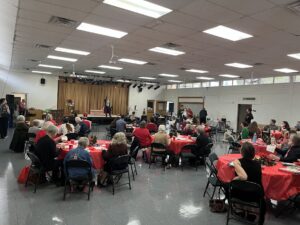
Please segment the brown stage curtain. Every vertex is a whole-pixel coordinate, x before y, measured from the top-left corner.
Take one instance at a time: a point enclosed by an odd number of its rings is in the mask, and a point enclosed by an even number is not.
[[[81,113],[89,113],[91,109],[94,110],[99,110],[103,109],[104,105],[104,100],[106,95],[110,101],[113,108],[112,114],[126,114],[128,110],[128,98],[129,88],[120,86],[119,84],[109,84],[97,85],[78,83],[67,83],[63,80],[59,80],[58,87],[58,109],[63,109],[66,113],[66,100],[71,99],[75,104],[75,110]]]

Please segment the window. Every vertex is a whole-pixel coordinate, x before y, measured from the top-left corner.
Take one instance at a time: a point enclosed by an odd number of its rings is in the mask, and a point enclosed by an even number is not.
[[[267,77],[265,78],[260,78],[260,84],[273,84],[273,82],[274,78],[272,77]]]
[[[233,86],[244,85],[244,80],[233,80],[232,86],[233,84]]]
[[[211,82],[203,82],[202,85],[202,87],[209,87],[210,83]]]
[[[177,89],[177,85],[175,84],[171,84],[173,85],[167,85],[167,89]]]
[[[300,75],[296,75],[295,77],[294,75],[294,82],[300,82]]]
[[[210,83],[210,87],[218,87],[219,85],[219,81],[211,81]]]
[[[274,82],[275,84],[282,83],[289,83],[290,81],[290,77],[288,76],[281,76],[279,77],[274,77]]]
[[[186,88],[193,88],[193,84],[191,83],[186,83]]]
[[[201,87],[201,83],[193,83],[193,88],[200,88]]]
[[[186,88],[186,84],[179,84],[178,87],[178,89],[181,89]]]
[[[231,80],[226,80],[222,81],[222,86],[232,86],[233,81]]]
[[[259,79],[245,79],[245,85],[255,85],[259,84]]]

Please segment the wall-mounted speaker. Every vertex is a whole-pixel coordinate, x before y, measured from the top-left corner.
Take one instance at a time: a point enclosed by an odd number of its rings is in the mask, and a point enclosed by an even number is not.
[[[40,80],[40,84],[43,85],[45,85],[46,81],[46,79],[45,78],[41,78]]]

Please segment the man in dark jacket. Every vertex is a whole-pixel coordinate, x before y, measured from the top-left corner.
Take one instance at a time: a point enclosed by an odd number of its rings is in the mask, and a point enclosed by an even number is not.
[[[44,137],[40,138],[38,142],[37,143],[35,153],[40,160],[43,167],[44,167],[46,171],[52,171],[52,177],[54,182],[58,181],[58,175],[59,169],[61,162],[60,162],[55,159],[58,155],[58,153],[56,149],[56,144],[53,139],[56,135],[58,131],[57,127],[53,125],[49,125],[46,131],[47,133]]]
[[[15,130],[13,136],[10,146],[10,149],[16,152],[23,152],[24,150],[24,145],[27,138],[28,129],[29,129],[27,125],[25,123],[25,117],[22,115],[21,115],[17,117],[17,122]]]
[[[205,108],[203,107],[199,114],[200,122],[200,124],[204,123],[205,125],[206,123],[207,112]]]
[[[86,126],[86,122],[85,124],[80,117],[76,117],[75,120],[77,124],[75,130],[79,137],[82,137],[87,136],[90,131],[87,125]]]
[[[207,151],[206,147],[211,141],[207,136],[203,127],[199,126],[198,128],[197,126],[197,133],[198,135],[196,141],[196,145],[197,147],[195,152],[192,153],[196,155],[198,156],[201,155],[207,155],[211,152],[205,152]]]

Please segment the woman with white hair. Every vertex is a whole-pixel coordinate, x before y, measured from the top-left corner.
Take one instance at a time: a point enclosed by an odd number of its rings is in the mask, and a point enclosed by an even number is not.
[[[125,155],[128,154],[127,144],[127,140],[125,134],[122,132],[118,132],[113,136],[111,144],[109,146],[107,151],[103,151],[102,154],[103,158],[106,162],[105,166],[104,167],[104,171],[101,175],[100,177],[99,184],[101,186],[106,185],[105,182],[105,181],[107,177],[107,173],[111,171],[111,161],[119,156]]]
[[[13,137],[10,145],[10,149],[16,152],[23,152],[24,150],[24,145],[27,138],[28,129],[29,129],[25,122],[25,118],[23,115],[19,115],[16,120],[16,127],[14,131]]]
[[[39,130],[36,134],[35,143],[37,143],[39,139],[45,136],[46,135],[46,131],[49,126],[52,125],[54,125],[49,121],[45,122],[44,122],[40,130],[40,132]]]
[[[48,113],[45,118],[45,122],[50,122],[54,125],[56,126],[57,124],[55,120],[53,118],[52,114]]]

